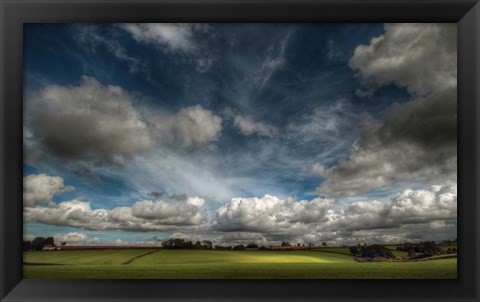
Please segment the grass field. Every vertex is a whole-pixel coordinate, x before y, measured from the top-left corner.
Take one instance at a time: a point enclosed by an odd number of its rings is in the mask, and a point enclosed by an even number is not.
[[[415,262],[372,262],[360,263],[356,261],[343,250],[335,250],[329,249],[313,251],[226,251],[204,250],[162,250],[128,249],[126,250],[83,250],[61,251],[34,251],[24,252],[24,262],[30,265],[24,265],[24,278],[49,279],[205,279],[393,279],[455,279],[457,274],[457,259],[449,259]]]

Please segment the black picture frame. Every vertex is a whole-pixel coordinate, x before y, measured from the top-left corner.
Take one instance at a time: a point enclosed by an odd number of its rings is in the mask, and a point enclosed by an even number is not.
[[[76,0],[58,1],[0,0],[1,43],[0,162],[0,271],[0,297],[1,301],[164,301],[304,301],[479,301],[479,269],[480,241],[479,182],[480,58],[480,3],[476,0],[336,0],[299,1],[285,0],[240,1],[236,0],[175,0],[141,1]],[[23,232],[22,210],[23,149],[22,145],[23,101],[22,29],[24,23],[39,23],[128,22],[453,22],[458,23],[458,208],[458,236],[460,248],[458,280],[114,280],[22,280],[22,251],[21,244]]]

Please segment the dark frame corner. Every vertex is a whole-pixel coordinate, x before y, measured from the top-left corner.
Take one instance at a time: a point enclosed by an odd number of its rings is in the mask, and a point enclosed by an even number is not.
[[[255,1],[225,0],[139,0],[101,1],[85,0],[0,0],[1,31],[0,119],[0,291],[0,301],[107,300],[209,301],[216,300],[255,301],[274,300],[299,301],[303,300],[332,301],[480,301],[479,285],[480,229],[479,193],[480,147],[479,133],[480,125],[480,3],[476,0],[298,0],[259,0]],[[20,243],[22,236],[22,202],[22,181],[23,158],[22,147],[22,91],[23,87],[22,42],[23,23],[43,22],[58,23],[87,22],[156,22],[393,22],[458,22],[458,108],[460,116],[458,126],[459,172],[459,215],[458,228],[460,244],[463,252],[459,256],[459,280],[398,280],[337,280],[284,281],[266,280],[262,281],[244,280],[191,281],[89,280],[22,280],[22,256]]]

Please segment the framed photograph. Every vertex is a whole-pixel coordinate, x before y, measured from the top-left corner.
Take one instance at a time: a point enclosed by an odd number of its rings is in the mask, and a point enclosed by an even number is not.
[[[1,200],[1,301],[199,300],[256,301],[279,299],[290,301],[479,301],[479,236],[480,4],[476,1],[250,1],[24,1],[1,1]]]

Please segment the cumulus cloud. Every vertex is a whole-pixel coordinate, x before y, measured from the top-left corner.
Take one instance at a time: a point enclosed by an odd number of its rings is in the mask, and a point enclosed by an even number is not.
[[[273,137],[277,135],[279,131],[276,127],[262,122],[254,121],[250,116],[234,115],[234,126],[238,128],[243,135],[251,135],[256,134],[260,136]]]
[[[206,224],[208,218],[202,208],[206,200],[198,197],[188,197],[187,202],[168,203],[161,200],[153,201],[145,200],[139,201],[128,207],[118,207],[111,209],[92,209],[90,202],[86,202],[79,199],[64,201],[56,204],[51,201],[52,196],[72,189],[72,187],[65,187],[61,177],[54,177],[43,174],[25,176],[24,196],[25,202],[29,206],[24,207],[24,220],[53,225],[75,227],[92,230],[165,231],[179,227],[195,227]],[[47,204],[51,207],[38,206]]]
[[[70,232],[68,233],[58,233],[51,235],[53,236],[55,240],[57,245],[61,243],[62,242],[67,242],[68,245],[83,244],[81,245],[88,244],[94,244],[98,243],[100,239],[97,237],[91,238],[85,234],[84,233],[74,232]]]
[[[456,24],[425,24],[404,23],[400,24],[384,24],[385,33],[372,39],[369,45],[361,45],[356,48],[353,56],[350,60],[349,65],[353,70],[357,70],[359,75],[364,82],[379,85],[394,83],[402,87],[406,87],[411,93],[420,95],[433,92],[446,87],[456,86],[457,78],[457,51],[456,47],[457,31]]]
[[[447,89],[441,89],[426,97],[418,98],[410,102],[399,104],[397,103],[386,109],[383,114],[384,118],[384,123],[378,130],[378,135],[383,142],[389,143],[400,139],[404,141],[412,142],[420,145],[425,149],[445,151],[450,148],[456,149],[457,137],[457,100],[456,89],[451,88]],[[449,155],[453,157],[457,153],[450,149]]]
[[[453,219],[457,217],[457,186],[440,186],[436,185],[427,190],[418,190],[416,191],[409,189],[395,196],[392,200],[389,216],[404,223],[423,223],[436,220],[447,219]]]
[[[414,96],[410,101],[403,103],[396,103],[385,109],[380,120],[376,120],[365,114],[358,123],[359,138],[350,150],[348,158],[340,161],[333,167],[320,172],[326,179],[317,189],[317,193],[340,197],[351,196],[404,181],[416,181],[435,182],[456,181],[457,159],[457,98],[456,77],[457,73],[456,60],[456,28],[454,24],[386,24],[384,35],[374,38],[368,46],[359,45],[350,61],[350,67],[356,70],[367,87],[385,85],[392,83],[406,88]]]
[[[27,149],[26,155],[29,160],[38,161],[49,159],[65,165],[69,160],[77,165],[75,172],[79,175],[88,170],[81,164],[101,166],[121,165],[139,155],[149,154],[158,145],[166,147],[193,149],[205,146],[209,147],[219,138],[222,128],[222,119],[211,111],[205,109],[198,105],[180,109],[176,114],[167,113],[152,109],[147,116],[134,108],[135,96],[118,86],[104,85],[92,77],[83,76],[78,86],[49,85],[38,92],[37,96],[26,102],[26,127],[25,145]]]
[[[328,169],[320,165],[313,166],[312,171],[326,178],[317,189],[317,193],[330,196],[345,197],[351,197],[374,189],[391,186],[402,181],[417,181],[428,182],[456,180],[456,174],[457,164],[455,147],[431,148],[425,148],[421,145],[402,140],[387,143],[379,139],[377,135],[366,135],[361,137],[360,141],[352,148],[350,158],[339,161],[336,165]]]
[[[292,234],[300,235],[306,230],[305,225],[312,222],[320,222],[325,219],[325,215],[328,207],[332,205],[335,201],[317,198],[311,201],[296,201],[292,199],[280,199],[274,196],[266,195],[261,198],[234,198],[227,204],[217,210],[215,228],[220,231],[266,233],[273,234],[277,233],[294,235]]]
[[[95,161],[97,164],[114,163],[118,158],[131,158],[136,154],[149,150],[152,144],[146,125],[133,105],[134,96],[118,86],[104,85],[92,77],[82,76],[79,86],[71,86],[49,85],[39,92],[38,97],[26,103],[26,123],[34,141],[33,146],[44,151],[44,155],[53,156],[62,159],[85,160]]]
[[[43,206],[49,206],[51,207],[56,205],[52,199],[54,195],[69,191],[74,190],[74,188],[70,186],[65,186],[63,178],[55,176],[51,176],[44,174],[32,174],[23,178],[23,202],[25,207],[32,207],[40,205]]]
[[[199,211],[199,209],[203,204],[205,200],[195,197],[188,200],[187,204],[170,204],[160,200],[155,202],[149,201],[141,201],[137,202],[130,208],[116,208],[123,210],[119,211],[120,214],[127,213],[125,217],[113,215],[118,219],[123,221],[131,215],[135,218],[150,220],[154,220],[160,224],[169,225],[197,225],[203,223],[205,218],[204,214]]]
[[[219,138],[222,127],[222,119],[211,111],[203,108],[199,105],[184,108],[174,115],[163,117],[156,116],[151,118],[154,125],[153,135],[163,141],[167,142],[172,146],[184,148],[194,148],[211,144]]]
[[[169,204],[163,201],[141,201],[137,202],[130,207],[117,207],[109,210],[103,209],[92,209],[90,203],[75,199],[75,200],[60,202],[56,208],[45,208],[37,207],[24,209],[24,217],[25,221],[32,221],[51,225],[77,227],[89,230],[114,230],[137,231],[165,231],[172,230],[184,227],[197,226],[206,223],[206,218],[205,214],[197,205],[189,204]]]
[[[213,225],[213,229],[222,232],[222,239],[227,242],[239,242],[276,241],[291,240],[309,242],[330,241],[340,243],[373,242],[399,242],[407,239],[424,240],[441,239],[443,235],[455,236],[457,211],[457,187],[452,185],[437,185],[425,189],[417,190],[407,189],[397,194],[387,201],[368,200],[358,201],[348,204],[338,204],[334,200],[320,199],[315,199],[311,201],[296,201],[292,199],[283,200],[276,197],[267,195],[262,198],[235,198],[217,210],[216,219]],[[418,225],[418,231],[414,228]],[[435,234],[435,230],[441,233]],[[442,230],[447,231],[444,235]]]
[[[452,185],[446,185],[442,186],[436,185],[426,189],[417,190],[407,189],[391,198],[390,202],[372,201],[357,201],[339,209],[336,214],[335,218],[324,225],[324,230],[336,231],[341,230],[353,231],[377,229],[385,229],[398,228],[408,224],[420,224],[431,223],[435,221],[442,221],[455,220],[457,217],[457,187]]]
[[[194,236],[217,235],[224,243],[242,243],[255,242],[264,244],[268,242],[291,241],[309,242],[328,241],[340,243],[349,241],[386,242],[396,242],[408,239],[430,239],[454,234],[456,230],[457,206],[457,185],[437,185],[418,190],[406,189],[386,201],[368,200],[355,201],[349,204],[341,204],[332,199],[316,198],[310,201],[289,198],[283,199],[268,194],[260,198],[234,198],[229,202],[217,209],[215,217],[211,220],[204,209],[205,200],[199,197],[188,197],[186,201],[169,203],[162,200],[153,201],[145,200],[139,201],[130,206],[124,206],[111,209],[92,209],[90,202],[75,199],[61,202],[54,206],[46,207],[39,205],[24,208],[24,221],[35,222],[49,225],[73,227],[90,230],[116,230],[146,232],[157,231],[186,234],[190,238]],[[58,239],[63,235],[54,235],[59,241],[89,241],[80,233],[75,232],[65,235],[68,239]],[[64,190],[63,180],[59,177],[49,192],[59,192]],[[50,198],[47,192],[44,198]]]

